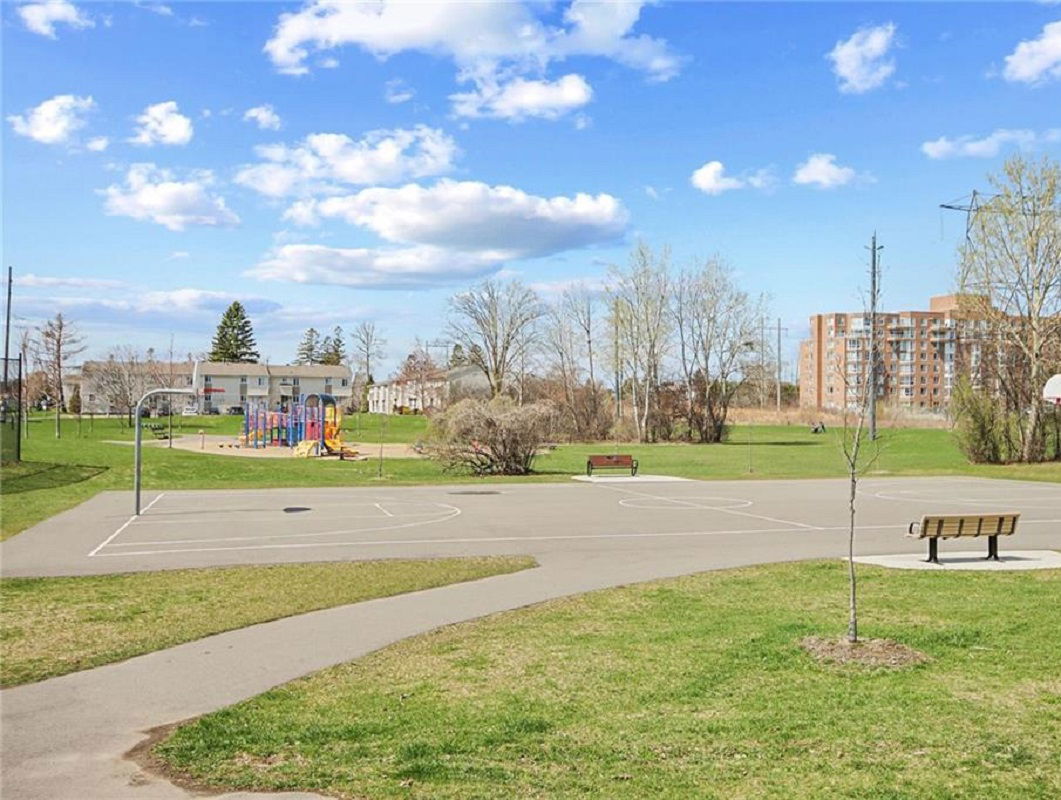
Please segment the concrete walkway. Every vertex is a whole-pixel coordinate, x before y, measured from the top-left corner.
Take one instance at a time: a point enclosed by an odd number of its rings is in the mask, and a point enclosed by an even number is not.
[[[442,626],[567,595],[634,582],[744,565],[801,559],[843,557],[847,534],[838,526],[764,527],[766,517],[750,515],[745,505],[719,507],[719,498],[677,501],[648,495],[612,496],[614,508],[653,515],[661,528],[666,515],[725,513],[747,516],[748,530],[737,530],[727,521],[709,535],[679,533],[674,535],[573,536],[582,528],[569,512],[562,536],[498,537],[476,547],[478,552],[492,552],[493,547],[536,555],[541,567],[532,570],[306,614],[211,637],[114,664],[0,692],[0,729],[3,763],[0,791],[4,800],[182,798],[195,796],[159,778],[145,774],[123,756],[146,737],[146,731],[221,708],[322,668],[356,658],[397,641]],[[812,488],[843,497],[843,481],[734,485],[672,484],[731,498],[740,489],[785,496],[791,511],[793,495],[807,496]],[[1047,501],[1028,499],[1029,508],[1043,505],[1041,521],[1020,538],[1025,546],[1050,549],[1061,545],[1061,521],[1052,492]],[[858,535],[863,553],[890,553],[902,542],[901,525],[872,525]],[[3,550],[30,563],[41,563],[37,549],[52,541],[54,522],[38,526],[45,537],[35,544],[30,531],[4,544],[19,544],[18,550]],[[441,550],[436,540],[416,545],[424,556],[465,554],[469,539],[457,538],[460,550]],[[895,502],[882,490],[876,503],[897,503],[896,521],[918,510],[902,496]],[[449,521],[454,536],[467,537],[471,514]],[[559,495],[530,489],[523,493],[541,509],[541,498]],[[670,512],[656,508],[664,501],[680,504]],[[973,485],[982,495],[992,482],[978,482]],[[1010,495],[1023,486],[1015,483],[1003,487]],[[891,493],[902,486],[888,483]],[[922,551],[915,542],[909,551]]]

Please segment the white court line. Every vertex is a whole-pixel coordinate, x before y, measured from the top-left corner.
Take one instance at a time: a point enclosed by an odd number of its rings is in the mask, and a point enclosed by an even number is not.
[[[96,556],[98,552],[115,538],[133,522],[137,517],[137,515],[133,515],[113,533],[93,550],[88,555],[88,557]],[[165,492],[161,492],[140,512],[144,514],[160,499],[164,496]]]
[[[376,502],[378,503],[374,503],[374,506],[384,513],[386,516],[391,517],[396,516],[385,509],[381,504],[382,503]]]
[[[628,493],[658,500],[685,504],[691,508],[697,508],[705,510],[712,510],[733,515],[748,517],[811,530],[824,530],[820,527],[790,520],[786,520],[732,509],[704,506],[691,501],[680,500],[673,498],[669,498],[644,492],[639,492],[621,487],[602,483],[592,484],[603,488]]]
[[[188,548],[100,553],[97,557],[111,557],[142,556],[226,551],[261,550],[326,547],[358,547],[461,544],[579,540],[690,537],[703,537],[725,535],[782,533],[802,533],[800,528],[771,528],[767,529],[740,529],[716,531],[665,532],[616,534],[574,534],[539,536],[475,537],[466,538],[403,540],[377,540],[346,542],[279,544],[197,548]],[[901,531],[902,525],[889,524],[856,526],[856,532],[885,529]],[[813,532],[848,532],[848,525],[815,528]],[[1022,521],[1022,525],[1041,523],[1061,523],[1060,519]]]
[[[168,519],[156,517],[148,520],[143,519],[137,520],[137,527],[171,525],[178,525],[189,526],[200,525],[204,522],[203,515],[215,513],[212,511],[189,511],[186,516],[180,519]],[[381,519],[380,514],[331,514],[325,515],[313,513],[308,518],[318,521],[341,519],[346,520],[358,519],[373,520]],[[273,513],[263,516],[240,516],[238,520],[230,520],[242,524],[275,521],[282,510],[277,508]],[[386,516],[401,518],[416,518],[436,516],[440,512],[434,511],[395,514],[382,511]],[[307,514],[299,514],[300,518],[307,519]],[[227,518],[224,522],[231,521]]]
[[[152,545],[188,544],[233,541],[258,541],[272,539],[288,539],[363,533],[388,530],[397,530],[428,525],[443,522],[460,515],[461,510],[454,506],[445,505],[444,515],[433,519],[417,520],[410,522],[356,529],[343,529],[305,533],[293,533],[249,536],[217,537],[173,540],[124,542],[111,545],[112,548]]]
[[[859,490],[859,494],[877,499],[894,502],[913,503],[929,503],[971,505],[982,505],[995,502],[1008,503],[1015,505],[1019,504],[1024,508],[1054,509],[1059,503],[1043,503],[1038,501],[1047,500],[1051,498],[1044,492],[1035,493],[1031,498],[1025,499],[1014,493],[1005,492],[1006,497],[1000,500],[990,497],[978,498],[906,496],[916,492],[925,491],[921,489],[910,489],[906,490],[886,490],[870,493],[865,493]],[[1058,496],[1061,502],[1061,491]]]

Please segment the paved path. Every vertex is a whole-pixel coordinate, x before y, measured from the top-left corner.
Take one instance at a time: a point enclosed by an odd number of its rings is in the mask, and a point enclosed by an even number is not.
[[[102,543],[96,511],[107,510],[114,497],[91,500],[85,513],[63,515],[69,538],[63,540],[53,520],[8,541],[2,551],[7,573],[9,553],[19,573],[52,572],[64,565],[72,572],[188,566],[209,557],[219,564],[319,558],[463,554],[467,552],[530,552],[542,566],[524,572],[316,612],[219,635],[119,663],[0,692],[4,800],[75,798],[183,798],[191,795],[161,779],[145,775],[122,755],[142,741],[147,730],[220,708],[316,670],[361,656],[401,639],[445,625],[570,594],[644,580],[748,564],[843,555],[847,539],[835,519],[843,517],[844,481],[668,484],[666,490],[628,483],[622,492],[600,486],[519,487],[506,504],[490,504],[498,495],[441,495],[447,489],[388,490],[383,510],[402,511],[385,503],[460,503],[463,515],[436,523],[433,533],[378,534],[376,521],[329,536],[334,526],[322,520],[317,542],[338,547],[303,547],[289,538],[254,540],[254,546],[296,543],[298,548],[231,550],[232,543],[186,546],[187,532],[136,540],[166,543],[132,548],[147,555],[88,558],[84,543]],[[866,527],[860,531],[860,553],[918,551],[920,543],[902,539],[900,521],[941,500],[985,502],[995,495],[1033,521],[1019,536],[1023,549],[1061,547],[1061,489],[1054,485],[928,478],[917,482],[866,482]],[[190,495],[189,502],[172,506],[176,515],[204,501]],[[360,510],[366,501],[348,489],[346,499]],[[256,503],[240,507],[258,510],[270,505],[258,493]],[[241,493],[217,493],[217,502]],[[592,515],[608,513],[603,527]],[[284,538],[298,533],[281,525]]]

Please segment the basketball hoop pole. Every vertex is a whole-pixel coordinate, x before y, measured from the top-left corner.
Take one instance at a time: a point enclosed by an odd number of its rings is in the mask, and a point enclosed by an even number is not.
[[[135,497],[134,508],[134,516],[141,516],[141,471],[142,459],[141,452],[142,444],[141,415],[144,403],[149,398],[156,395],[169,394],[191,395],[195,393],[191,389],[162,388],[150,390],[145,393],[136,404],[135,415],[134,454],[134,493]]]

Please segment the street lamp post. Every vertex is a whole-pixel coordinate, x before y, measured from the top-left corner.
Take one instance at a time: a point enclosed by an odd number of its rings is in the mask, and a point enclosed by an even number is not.
[[[194,395],[193,389],[161,388],[150,390],[145,393],[137,403],[135,411],[134,475],[135,516],[139,516],[141,512],[141,466],[142,462],[141,451],[142,444],[141,415],[144,402],[152,396],[164,394]]]

